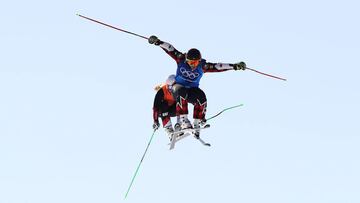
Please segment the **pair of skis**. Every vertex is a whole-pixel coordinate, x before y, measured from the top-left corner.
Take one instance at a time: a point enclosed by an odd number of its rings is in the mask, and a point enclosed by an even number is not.
[[[178,131],[172,133],[171,138],[169,145],[170,145],[170,150],[174,149],[175,145],[175,143],[181,140],[190,135],[193,135],[195,139],[196,139],[205,146],[211,146],[211,145],[200,138],[200,136],[196,136],[195,134],[198,130],[200,132],[201,130],[206,129],[210,127],[210,124],[206,124],[198,129],[191,128]]]
[[[149,141],[145,151],[139,163],[134,175],[133,176],[131,182],[125,195],[125,198],[123,199],[126,199],[136,177],[140,167],[143,161],[146,154],[155,134],[156,130],[154,130]],[[223,110],[211,117],[205,120],[207,120],[208,121],[218,116],[224,112],[238,107],[243,106],[243,104],[240,104],[238,105],[223,109]],[[187,131],[190,133],[184,132],[185,134],[181,136],[179,136],[180,134],[177,135],[174,141],[174,146],[176,142],[186,137],[187,136],[191,135],[194,129],[188,129]],[[203,145],[207,146],[211,146],[209,145],[211,144],[207,143],[200,138],[198,139]],[[206,124],[203,128],[204,130],[205,128]],[[210,127],[210,125],[207,127],[206,128]]]
[[[170,144],[170,150],[174,148],[175,147],[175,143],[186,137],[190,135],[194,135],[194,137],[200,141],[204,146],[212,146],[208,143],[207,143],[200,138],[195,136],[196,129],[186,129],[181,131],[175,132],[172,135],[172,136]],[[208,121],[218,116],[224,112],[228,110],[242,106],[244,105],[242,104],[240,104],[238,105],[223,109],[223,110],[211,117],[205,120]],[[206,124],[206,125],[200,128],[199,130],[205,129],[210,127],[210,124]]]

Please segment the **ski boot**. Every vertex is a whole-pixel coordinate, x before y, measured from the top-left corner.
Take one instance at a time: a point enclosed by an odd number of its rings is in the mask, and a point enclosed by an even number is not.
[[[180,123],[176,123],[174,126],[175,133],[176,132],[181,131],[181,127]]]
[[[182,115],[181,117],[180,115],[180,123],[179,121],[180,129],[182,130],[186,129],[190,129],[193,128],[191,123],[188,119],[186,115]]]
[[[194,123],[193,125],[195,130],[194,135],[196,139],[199,139],[200,137],[200,130],[201,126],[204,126],[205,124],[205,122],[200,119],[194,119]]]

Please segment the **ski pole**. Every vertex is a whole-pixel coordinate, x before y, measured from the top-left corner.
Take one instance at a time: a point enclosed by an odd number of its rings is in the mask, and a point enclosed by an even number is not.
[[[149,141],[145,151],[141,159],[135,172],[133,176],[130,184],[127,191],[124,199],[126,199],[131,188],[136,176],[137,176],[137,174],[142,163],[144,158],[151,143],[154,135],[156,131],[156,129],[154,129],[154,130]]]
[[[122,29],[116,27],[102,22],[91,18],[89,17],[84,16],[80,14],[75,14],[78,15],[78,16],[93,22],[109,27],[116,30],[130,34],[144,39],[148,40],[148,37],[143,36],[126,30]],[[256,72],[260,74],[278,79],[285,81],[286,81],[286,79],[275,76],[265,73],[258,71],[254,69],[249,68],[245,68],[247,69]]]
[[[99,21],[85,16],[78,14],[75,15],[79,15],[78,16],[83,18],[94,22],[100,24],[114,29],[119,31],[123,32],[139,37],[146,39],[149,39],[146,37],[141,35],[128,31],[121,29],[105,23]]]
[[[281,80],[286,81],[286,79],[272,75],[258,71],[254,69],[246,67],[246,69],[250,70],[263,75],[275,78]]]

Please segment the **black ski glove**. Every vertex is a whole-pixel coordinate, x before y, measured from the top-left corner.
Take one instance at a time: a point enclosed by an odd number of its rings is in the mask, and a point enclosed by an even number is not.
[[[160,125],[158,121],[154,121],[153,125],[153,129],[156,130],[158,129]]]
[[[159,40],[157,36],[152,35],[152,37],[151,35],[148,39],[148,42],[151,44],[155,44],[157,46],[161,44],[161,40]]]
[[[246,65],[245,62],[238,62],[240,63],[233,64],[234,70],[245,70],[246,69]]]

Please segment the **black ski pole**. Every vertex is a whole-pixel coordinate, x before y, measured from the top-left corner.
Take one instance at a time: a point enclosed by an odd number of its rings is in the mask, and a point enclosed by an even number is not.
[[[250,70],[263,75],[277,79],[285,81],[287,81],[287,79],[276,76],[261,72],[257,70],[250,68],[246,67],[246,69]]]
[[[144,36],[128,31],[121,29],[105,23],[99,21],[85,16],[78,14],[77,14],[78,16],[83,18],[94,22],[100,24],[114,29],[119,31],[123,32],[139,37],[143,38],[147,40],[148,38]]]

